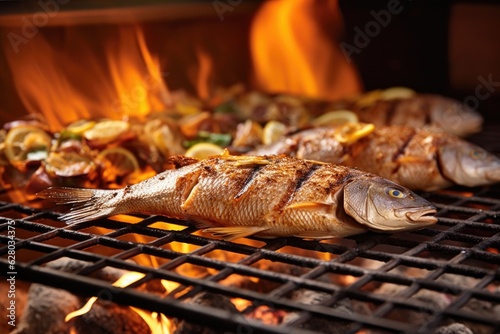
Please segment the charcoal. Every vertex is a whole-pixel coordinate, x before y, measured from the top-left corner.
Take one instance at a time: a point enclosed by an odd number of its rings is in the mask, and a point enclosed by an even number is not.
[[[443,326],[438,328],[434,331],[434,334],[474,334],[474,332],[470,329],[464,325],[460,323],[454,323],[447,326]]]
[[[52,288],[39,284],[32,284],[28,293],[28,300],[24,310],[23,315],[18,325],[11,334],[37,334],[41,333],[48,334],[66,334],[69,330],[69,325],[65,321],[65,316],[69,313],[76,310],[81,307],[81,299],[64,290]]]
[[[328,319],[324,317],[313,315],[304,322],[300,323],[297,327],[304,329],[334,334],[341,334],[347,332],[351,327],[351,323],[348,321],[344,321],[336,319]],[[320,305],[325,303],[331,296],[331,294],[323,292],[304,289],[298,289],[291,293],[290,297],[293,301],[309,305]],[[347,314],[353,314],[353,307],[352,302],[348,299],[343,299],[331,306],[335,311]],[[286,315],[283,320],[283,325],[292,324],[302,316],[299,312],[293,312]]]
[[[222,295],[206,292],[196,295],[191,301],[190,299],[189,303],[212,308],[221,309],[229,312],[235,314],[239,313],[235,306],[230,300],[230,299]],[[227,331],[223,332],[219,329],[217,330],[209,328],[203,325],[198,323],[194,323],[184,320],[174,319],[175,331],[172,333],[177,334],[222,334],[220,333],[229,334],[233,334],[236,332]]]
[[[76,296],[66,291],[34,283],[29,287],[27,301],[18,325],[11,334],[64,334],[68,333],[74,322],[78,333],[149,333],[149,327],[142,331],[141,326],[147,326],[134,311],[127,307],[123,308],[113,304],[114,306],[105,306],[99,301],[94,305],[89,313],[77,318],[71,323],[65,321],[66,315],[81,308],[86,300]],[[76,272],[83,269],[91,263],[69,258],[61,258],[48,263],[44,266],[52,269],[67,272]],[[92,277],[113,282],[123,275],[126,271],[114,268],[106,268],[92,273]]]
[[[130,308],[126,306],[121,306],[110,302],[102,301],[97,301],[87,313],[75,318],[71,322],[73,327],[77,333],[82,334],[150,334],[151,332],[149,327],[139,315]]]

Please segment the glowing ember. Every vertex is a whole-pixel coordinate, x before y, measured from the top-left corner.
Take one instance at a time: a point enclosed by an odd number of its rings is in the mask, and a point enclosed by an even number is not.
[[[498,254],[500,253],[500,251],[496,248],[489,247],[491,248],[487,248],[486,251],[491,253]]]
[[[240,298],[232,298],[231,301],[235,306],[237,310],[241,312],[251,305],[252,303],[248,300]]]
[[[144,274],[136,272],[131,272],[124,275],[112,284],[114,286],[121,287],[125,287],[139,280],[145,276]],[[82,315],[89,312],[93,305],[97,301],[97,297],[91,297],[83,307],[77,310],[66,315],[65,320],[67,322],[74,318]]]

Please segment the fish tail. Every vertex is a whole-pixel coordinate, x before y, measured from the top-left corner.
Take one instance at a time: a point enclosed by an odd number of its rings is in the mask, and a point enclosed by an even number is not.
[[[61,216],[60,219],[68,224],[77,223],[93,220],[120,213],[117,202],[113,200],[118,194],[119,190],[99,190],[63,187],[50,187],[36,194],[38,197],[50,200],[58,204],[77,204],[67,213]]]

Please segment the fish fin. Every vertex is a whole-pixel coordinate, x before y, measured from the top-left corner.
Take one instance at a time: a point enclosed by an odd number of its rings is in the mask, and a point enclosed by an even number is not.
[[[196,192],[198,188],[199,178],[201,174],[201,170],[197,170],[182,179],[182,183],[186,185],[182,193],[182,198],[183,202],[181,206],[182,209],[187,209],[194,199]]]
[[[97,219],[120,213],[117,207],[112,199],[116,197],[118,193],[118,190],[98,190],[77,188],[55,187],[51,187],[38,193],[37,196],[46,199],[53,201],[57,204],[79,204],[63,215],[59,218],[63,221],[69,224],[78,223]]]
[[[198,229],[206,230],[204,229],[206,229],[214,226],[214,222],[212,221],[197,217],[196,218],[192,217],[189,217],[189,222],[193,225]]]
[[[319,231],[315,230],[317,231],[306,231],[302,232],[299,234],[295,234],[295,236],[299,238],[310,239],[327,239],[335,237],[335,236],[332,235],[331,232],[325,231]]]
[[[195,158],[188,157],[180,155],[172,155],[174,156],[170,156],[166,159],[165,164],[171,168],[166,168],[169,169],[178,169],[195,163],[199,162],[199,160]]]
[[[332,205],[331,204],[316,202],[300,202],[292,204],[291,204],[285,207],[284,210],[292,210],[290,209],[297,210],[325,210],[330,209]]]
[[[213,227],[205,229],[204,232],[211,233],[216,236],[222,237],[226,240],[229,241],[253,235],[264,231],[268,229],[267,227],[251,226],[231,226],[227,227]]]
[[[85,202],[92,198],[94,191],[90,189],[86,189],[63,187],[50,187],[40,192],[37,193],[36,196],[44,199],[47,199],[58,204],[72,204]]]

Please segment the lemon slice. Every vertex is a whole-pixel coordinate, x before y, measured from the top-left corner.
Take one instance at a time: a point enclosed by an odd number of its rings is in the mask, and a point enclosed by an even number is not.
[[[416,93],[415,91],[409,88],[403,87],[392,87],[382,91],[380,95],[380,99],[386,100],[397,99],[403,99],[411,97],[415,95]]]
[[[335,136],[336,140],[342,143],[352,143],[370,134],[375,130],[375,126],[370,123],[350,123],[344,125],[338,129],[338,131]]]
[[[238,124],[236,130],[232,144],[235,147],[245,147],[247,146],[252,147],[261,143],[263,135],[262,132],[263,131],[262,126],[258,123],[249,119],[242,123]]]
[[[118,147],[112,147],[102,151],[98,154],[97,159],[103,166],[103,170],[102,177],[104,181],[109,182],[116,182],[120,178],[133,174],[139,170],[139,164],[136,158],[133,153],[128,150],[124,148]]]
[[[360,99],[356,101],[356,106],[360,107],[360,108],[369,106],[371,105],[381,98],[381,96],[382,90],[378,89],[380,90],[375,90],[365,93],[367,94],[362,95]]]
[[[194,158],[199,159],[201,160],[206,159],[212,156],[220,155],[223,153],[224,149],[214,144],[210,143],[198,143],[193,146],[186,151],[185,156]]]
[[[201,112],[200,108],[194,105],[192,105],[181,103],[177,103],[175,106],[177,111],[182,115],[192,115],[201,113]]]
[[[357,116],[354,112],[347,110],[338,110],[334,111],[328,112],[312,120],[311,123],[314,127],[340,125],[350,123],[358,123],[359,120]]]
[[[65,132],[66,131],[73,134],[80,135],[84,133],[86,131],[91,129],[96,123],[95,121],[84,120],[81,120],[74,122],[69,125],[65,128]]]
[[[83,136],[89,141],[99,145],[104,145],[111,142],[120,137],[124,133],[129,130],[130,126],[128,122],[117,120],[104,120],[99,122],[89,129],[83,132]]]
[[[95,163],[88,157],[80,154],[76,152],[52,152],[49,156],[46,161],[45,170],[50,174],[63,177],[70,177],[77,176],[86,175],[90,173],[95,170]]]
[[[50,147],[51,143],[51,136],[43,130],[35,126],[23,125],[25,126],[20,126],[10,129],[5,138],[4,145],[4,149],[5,155],[11,164],[16,165],[23,163],[29,160],[39,160],[45,158]],[[42,152],[40,151],[46,152],[43,154],[33,154],[36,152]]]
[[[264,145],[267,145],[271,144],[275,142],[286,133],[287,129],[287,127],[282,123],[281,122],[272,120],[272,121],[267,122],[263,129],[262,134],[262,141]]]

